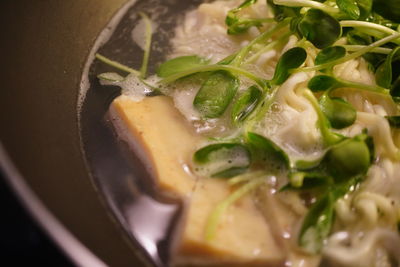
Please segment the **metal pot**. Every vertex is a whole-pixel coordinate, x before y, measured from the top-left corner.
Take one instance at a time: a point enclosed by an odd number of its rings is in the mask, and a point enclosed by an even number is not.
[[[103,168],[96,168],[101,151],[107,151],[107,145],[96,152],[96,144],[104,139],[97,139],[88,147],[85,140],[91,140],[91,119],[97,120],[103,116],[109,102],[118,92],[112,90],[94,97],[92,103],[102,103],[96,107],[83,102],[82,115],[78,106],[85,66],[97,38],[118,10],[125,5],[131,5],[125,0],[89,0],[71,1],[55,0],[33,1],[15,0],[4,2],[1,11],[0,21],[3,26],[3,36],[0,45],[2,53],[2,85],[0,101],[0,141],[0,162],[7,175],[8,180],[31,212],[76,264],[83,266],[142,266],[151,262],[144,252],[140,252],[140,243],[134,240],[136,236],[126,219],[126,214],[122,210],[130,201],[134,202],[138,198],[133,197],[129,200],[129,192],[115,184],[104,182],[108,174],[120,171],[111,166],[106,173]],[[155,6],[160,5],[174,11],[167,16],[180,13],[198,1],[160,1],[146,1]],[[133,176],[142,176],[140,162],[132,166]],[[136,64],[142,56],[139,52],[130,63]],[[118,198],[120,192],[128,198],[123,204]],[[89,80],[95,75],[92,70],[89,74]],[[135,13],[136,4],[129,9]],[[159,54],[155,60],[159,60],[163,55]],[[138,1],[145,5],[145,1]],[[125,177],[127,184],[129,178]]]

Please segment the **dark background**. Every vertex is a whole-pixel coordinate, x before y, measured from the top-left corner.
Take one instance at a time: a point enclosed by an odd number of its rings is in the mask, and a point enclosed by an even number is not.
[[[0,261],[7,264],[1,266],[46,266],[71,267],[75,266],[71,262],[48,237],[32,218],[21,204],[13,191],[5,180],[4,175],[0,170],[0,233]]]

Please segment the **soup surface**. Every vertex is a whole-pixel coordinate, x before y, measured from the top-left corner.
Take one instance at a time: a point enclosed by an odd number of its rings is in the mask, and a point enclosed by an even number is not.
[[[155,74],[148,75],[148,63],[151,56],[151,38],[158,27],[148,15],[140,13],[141,19],[134,27],[131,37],[143,51],[143,61],[140,68],[133,69],[98,54],[97,59],[115,68],[119,72],[107,72],[97,75],[102,84],[121,87],[123,92],[111,103],[109,115],[118,134],[140,158],[156,181],[157,189],[184,202],[185,208],[174,252],[173,265],[316,266],[327,264],[334,266],[399,266],[400,242],[398,230],[400,191],[398,172],[400,168],[398,98],[400,94],[398,65],[399,59],[398,13],[361,1],[253,1],[217,1],[201,4],[179,20],[170,41],[172,48],[165,62],[156,65]]]

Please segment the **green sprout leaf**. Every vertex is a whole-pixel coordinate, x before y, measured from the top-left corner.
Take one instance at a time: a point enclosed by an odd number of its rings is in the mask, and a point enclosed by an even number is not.
[[[326,48],[334,43],[340,37],[342,30],[339,22],[334,18],[322,11],[318,9],[310,9],[299,22],[297,27],[300,35],[304,37],[309,41],[316,47],[320,49]]]
[[[312,161],[297,161],[295,165],[295,170],[300,173],[304,173],[307,175],[325,177],[332,177],[335,183],[340,183],[349,181],[352,177],[361,177],[367,172],[372,162],[374,154],[374,148],[372,140],[365,132],[352,138],[344,138],[339,142],[331,146],[322,157],[319,158]]]
[[[238,124],[244,121],[254,110],[257,106],[260,100],[261,100],[262,94],[261,90],[259,90],[257,86],[251,86],[242,94],[234,104],[232,110],[231,119],[234,124]]]
[[[372,10],[373,2],[372,0],[357,0],[357,4],[360,10],[360,15],[359,19],[362,20],[364,20],[370,16]]]
[[[175,58],[167,61],[161,64],[157,70],[157,75],[160,77],[164,78],[184,71],[190,69],[206,65],[210,62],[209,61],[196,55],[191,55],[193,56],[184,56]]]
[[[367,17],[366,21],[376,23],[374,24],[379,24],[386,27],[396,30],[400,24],[388,19],[387,19],[380,15],[374,12],[373,12]],[[364,0],[366,1],[368,0]],[[373,0],[369,0],[371,1]]]
[[[290,75],[290,70],[296,68],[300,67],[305,61],[307,57],[307,54],[304,48],[298,47],[294,47],[285,52],[280,58],[275,69],[275,72],[273,78],[271,82],[277,85],[281,85],[282,84],[287,80]]]
[[[290,160],[287,154],[277,145],[272,141],[263,136],[252,132],[247,132],[247,142],[250,146],[254,154],[257,159],[264,162],[268,160],[273,160],[278,162],[289,168],[290,166]]]
[[[368,136],[364,134],[360,135],[350,139],[347,139],[332,147],[326,154],[324,158],[324,165],[325,163],[329,174],[335,179],[335,182],[341,182],[346,181],[353,177],[363,175],[367,172],[371,164],[371,154],[370,149],[366,142]]]
[[[396,80],[393,83],[390,90],[390,93],[394,102],[399,103],[400,101],[400,76],[398,76]]]
[[[392,52],[388,55],[386,59],[377,69],[375,74],[376,78],[376,83],[380,86],[384,87],[385,88],[391,88],[394,79],[397,79],[397,77],[393,77],[393,71],[394,73],[393,65],[394,61],[395,61],[400,59],[400,46],[392,50]]]
[[[323,195],[312,205],[303,222],[298,239],[298,244],[311,253],[320,253],[323,246],[324,241],[328,236],[332,228],[334,217],[334,207],[337,200],[353,190],[362,179],[361,177],[357,176],[344,183],[329,186]]]
[[[235,95],[238,89],[239,85],[239,79],[234,76],[228,72],[224,71],[216,71],[211,74],[208,78],[202,85],[200,89],[194,99],[193,105],[200,113],[200,114],[206,118],[216,118],[221,116],[231,102]]]
[[[372,37],[358,30],[354,29],[352,30],[351,30],[346,34],[347,40],[348,43],[354,45],[368,45],[372,43],[373,42]]]
[[[391,127],[398,128],[400,128],[400,116],[386,116],[386,118],[388,121]]]
[[[336,129],[341,129],[347,127],[351,125],[355,122],[357,114],[353,106],[344,100],[340,98],[329,98],[328,94],[324,94],[321,98],[319,102],[320,102],[321,109],[322,111],[328,119],[332,127]]]
[[[347,15],[352,19],[356,20],[360,17],[361,11],[360,13],[360,9],[355,0],[336,0],[336,2],[340,10]]]
[[[343,139],[339,142],[329,148],[322,158],[307,162],[296,162],[296,169],[289,175],[290,183],[284,186],[280,191],[289,190],[304,190],[312,193],[316,193],[317,201],[312,205],[304,219],[298,238],[298,244],[310,253],[320,253],[324,243],[330,232],[333,224],[334,216],[334,207],[337,200],[355,189],[357,184],[362,180],[371,165],[374,151],[372,139],[365,131],[363,133],[352,138]],[[299,171],[299,167],[304,169]]]
[[[374,11],[386,19],[388,19],[398,23],[400,23],[400,4],[399,0],[374,0],[373,3],[373,11]]]
[[[251,156],[249,151],[246,146],[236,143],[220,143],[206,146],[195,152],[193,159],[195,166],[195,170],[201,175],[207,176],[211,175],[212,177],[221,178],[229,178],[235,176],[244,172],[249,166],[251,162]]]
[[[301,228],[298,242],[300,246],[306,250],[311,253],[320,253],[324,241],[330,233],[333,221],[334,211],[334,199],[331,192],[329,192],[316,202],[310,209],[304,220]]]
[[[346,49],[344,47],[340,46],[333,46],[325,48],[318,53],[315,60],[315,64],[318,65],[327,63],[338,59],[344,57],[346,53]]]
[[[337,81],[334,77],[326,75],[317,75],[319,76],[315,76],[309,81],[308,86],[309,89],[314,92],[326,91],[338,88],[341,86],[341,83]]]

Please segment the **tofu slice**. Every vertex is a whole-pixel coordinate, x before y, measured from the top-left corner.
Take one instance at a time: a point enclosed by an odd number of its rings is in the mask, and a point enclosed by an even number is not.
[[[204,230],[210,214],[216,206],[228,196],[232,190],[224,181],[208,178],[199,180],[190,201],[186,224],[183,234],[183,242],[180,250],[180,254],[183,262],[190,262],[196,259],[198,263],[206,264],[215,263],[226,263],[222,266],[253,266],[282,266],[285,257],[281,248],[276,242],[274,238],[269,225],[256,206],[250,195],[244,197],[231,207],[221,216],[215,238],[209,242],[204,239],[205,234]]]
[[[222,216],[216,236],[212,241],[205,241],[205,228],[210,214],[214,207],[229,195],[232,189],[222,180],[195,177],[188,169],[193,153],[205,139],[196,134],[194,130],[174,107],[172,100],[164,96],[150,97],[136,103],[124,96],[120,96],[113,101],[110,112],[114,124],[122,138],[128,142],[150,168],[161,189],[181,198],[188,205],[179,244],[177,249],[178,253],[174,265],[196,266],[200,265],[223,266],[227,265],[240,266],[283,266],[285,259],[282,249],[274,239],[270,226],[256,206],[249,195],[244,197],[234,205]],[[188,264],[190,262],[196,262],[196,264]]]
[[[162,96],[147,98],[139,102],[134,102],[129,97],[121,96],[114,100],[110,108],[110,114],[114,125],[119,135],[123,140],[127,141],[133,151],[143,160],[151,175],[157,179],[158,185],[161,190],[179,197],[187,196],[192,192],[195,184],[195,177],[188,174],[185,170],[187,162],[191,159],[193,151],[193,147],[197,146],[203,139],[194,132],[190,125],[186,124],[181,115],[174,107],[172,102],[169,98]]]

